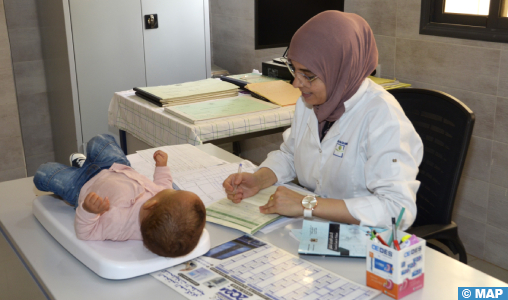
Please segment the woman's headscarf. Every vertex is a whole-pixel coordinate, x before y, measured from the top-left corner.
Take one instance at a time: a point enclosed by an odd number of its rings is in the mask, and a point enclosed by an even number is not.
[[[292,38],[288,53],[288,58],[298,62],[318,76],[326,84],[327,99],[325,103],[313,107],[319,123],[319,132],[320,136],[326,121],[332,122],[338,120],[345,111],[344,102],[351,98],[357,91],[364,80],[368,76],[376,69],[378,60],[378,53],[373,33],[367,22],[361,17],[355,14],[336,11],[325,11],[313,17],[297,30]]]

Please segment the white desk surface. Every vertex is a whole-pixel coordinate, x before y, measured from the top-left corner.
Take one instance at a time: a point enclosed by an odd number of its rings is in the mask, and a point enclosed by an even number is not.
[[[151,276],[147,275],[131,279],[117,281],[102,279],[77,260],[53,239],[38,222],[32,214],[32,200],[37,196],[31,177],[0,183],[0,229],[46,294],[55,299],[163,299],[186,299]],[[458,287],[495,287],[508,286],[507,284],[431,249],[426,247],[425,281],[423,289],[404,298],[405,300],[418,299],[457,299]],[[365,284],[366,271],[365,259],[320,257],[314,256],[301,256],[301,257],[358,283]],[[301,223],[297,222],[266,235],[259,232],[255,234],[256,237],[273,244],[297,256],[298,242],[289,236],[289,228],[301,228]],[[213,247],[243,235],[238,231],[213,224],[207,223]],[[239,158],[211,144],[197,146],[208,153],[231,162],[239,162]],[[382,295],[375,299],[392,299],[387,296]]]

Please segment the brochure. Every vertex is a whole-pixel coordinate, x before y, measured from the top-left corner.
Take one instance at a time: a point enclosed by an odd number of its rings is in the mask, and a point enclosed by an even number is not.
[[[234,240],[213,248],[207,253],[186,263],[150,274],[154,277],[189,299],[226,300],[285,300],[316,299],[367,300],[378,296],[381,292],[349,280],[293,255],[279,248],[257,239],[249,235],[245,235]]]
[[[366,250],[367,242],[370,238],[372,229],[379,233],[386,231],[384,228],[376,228],[317,220],[304,220],[302,228],[300,243],[298,253],[302,254],[313,255],[338,256],[351,257],[366,257]]]

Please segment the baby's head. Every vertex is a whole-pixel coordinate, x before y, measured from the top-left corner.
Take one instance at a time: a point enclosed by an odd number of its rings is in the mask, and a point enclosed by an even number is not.
[[[143,204],[140,210],[140,215],[141,231],[144,245],[155,254],[166,257],[176,257],[188,254],[195,248],[199,241],[205,225],[206,217],[206,210],[201,200],[196,194],[186,191],[177,191],[168,189],[160,192]]]

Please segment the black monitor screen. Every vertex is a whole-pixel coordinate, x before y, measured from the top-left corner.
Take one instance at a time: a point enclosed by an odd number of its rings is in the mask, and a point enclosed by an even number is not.
[[[288,46],[294,33],[307,21],[318,13],[328,10],[344,10],[344,0],[255,0],[255,49],[262,49]]]

